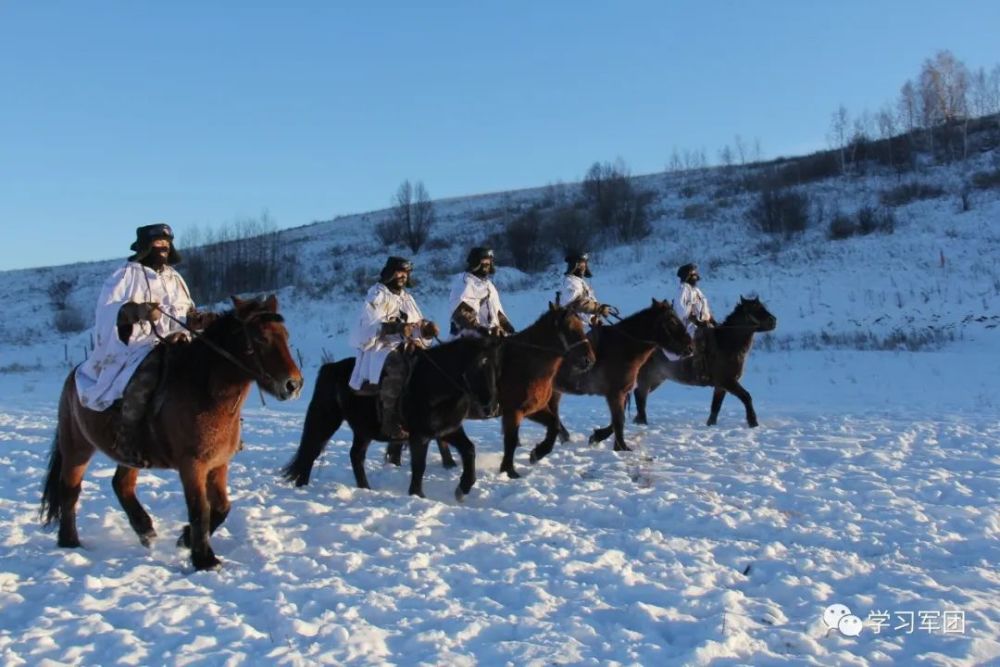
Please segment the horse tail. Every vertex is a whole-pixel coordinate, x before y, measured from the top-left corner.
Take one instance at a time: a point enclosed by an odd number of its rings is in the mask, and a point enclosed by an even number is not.
[[[340,427],[344,420],[344,412],[338,389],[338,383],[342,382],[346,385],[347,380],[339,368],[344,362],[333,364],[325,364],[320,368],[311,400],[306,414],[299,446],[295,456],[282,470],[282,477],[300,487],[308,484],[315,460],[321,455],[329,439]]]
[[[63,457],[59,447],[59,434],[57,430],[50,453],[47,476],[43,488],[40,512],[40,518],[46,526],[61,518],[61,473]]]

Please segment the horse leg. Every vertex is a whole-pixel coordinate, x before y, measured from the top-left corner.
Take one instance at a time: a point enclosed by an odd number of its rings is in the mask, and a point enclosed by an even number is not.
[[[500,468],[500,473],[506,473],[509,479],[519,479],[521,475],[516,471],[514,461],[515,450],[519,445],[519,430],[520,424],[523,419],[523,413],[516,410],[504,410],[502,416],[502,426],[504,438],[504,452]]]
[[[748,391],[735,379],[727,384],[725,388],[731,393],[741,400],[746,410],[746,418],[748,426],[753,428],[758,426],[758,420],[752,402],[752,398]]]
[[[426,466],[426,459],[429,442],[427,439],[416,437],[411,437],[410,441],[411,463],[411,481],[409,489],[409,494],[425,498],[422,488],[422,484]]]
[[[449,443],[445,438],[438,438],[437,443],[442,462],[442,466],[448,470],[457,466],[457,464],[450,450]]]
[[[463,501],[465,496],[470,492],[476,480],[476,460],[475,445],[468,437],[463,428],[459,429],[446,437],[452,443],[459,452],[462,462],[462,473],[459,484],[455,491],[455,497],[459,502]]]
[[[357,487],[361,489],[370,489],[365,470],[365,459],[368,447],[372,439],[356,432],[354,433],[352,446],[350,452],[350,459],[356,482]]]
[[[224,522],[228,515],[231,507],[228,498],[227,478],[228,470],[228,464],[224,464],[213,469],[208,472],[206,490],[210,508],[209,525],[209,535],[213,534],[220,525]],[[178,541],[178,546],[191,547],[191,531],[190,524],[185,526]]]
[[[648,425],[646,410],[647,398],[650,390],[640,382],[636,387],[633,393],[636,407],[636,415],[633,421],[637,424]]]
[[[131,526],[138,536],[141,544],[146,547],[150,547],[153,539],[157,536],[150,517],[138,500],[135,490],[139,471],[135,468],[118,465],[112,481],[112,487],[117,498],[128,519]]]
[[[385,461],[397,467],[401,465],[402,452],[405,442],[396,440],[398,441],[389,441],[386,448]]]
[[[556,417],[558,425],[557,433],[559,441],[563,443],[569,442],[571,438],[570,432],[568,430],[563,424],[559,418],[559,406],[562,396],[562,394],[554,390],[547,407],[549,412]]]
[[[717,418],[727,391],[721,387],[715,387],[714,390],[711,405],[711,411],[707,423],[708,426],[713,426],[717,424]]]
[[[530,454],[529,460],[532,464],[536,463],[549,454],[553,450],[556,439],[560,432],[561,424],[557,416],[552,413],[548,408],[546,408],[538,412],[528,415],[528,419],[542,425],[546,428],[546,434],[543,440],[534,447]]]
[[[607,400],[612,418],[612,425],[615,437],[615,442],[614,451],[628,451],[631,449],[625,444],[624,433],[625,410],[624,403],[628,391],[615,395],[609,396]]]
[[[203,466],[197,462],[189,460],[182,463],[178,469],[185,495],[189,521],[189,539],[192,563],[197,570],[204,570],[219,567],[222,563],[215,555],[209,542],[210,526],[210,506],[207,490],[207,474]]]
[[[317,385],[307,410],[299,447],[293,459],[282,469],[282,475],[286,480],[294,482],[298,488],[308,484],[315,461],[321,455],[329,440],[340,427],[344,420],[343,410],[337,396],[333,374],[324,367],[317,378]]]

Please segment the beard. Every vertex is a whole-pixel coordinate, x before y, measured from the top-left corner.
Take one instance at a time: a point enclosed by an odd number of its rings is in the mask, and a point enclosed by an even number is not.
[[[161,268],[167,264],[170,252],[170,248],[159,248],[153,247],[145,259],[145,263],[154,268]]]

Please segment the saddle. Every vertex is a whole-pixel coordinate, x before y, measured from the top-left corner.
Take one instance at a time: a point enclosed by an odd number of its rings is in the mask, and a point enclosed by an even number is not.
[[[379,396],[379,385],[368,381],[364,381],[361,387],[356,390],[352,389],[353,393],[358,396],[368,397]]]

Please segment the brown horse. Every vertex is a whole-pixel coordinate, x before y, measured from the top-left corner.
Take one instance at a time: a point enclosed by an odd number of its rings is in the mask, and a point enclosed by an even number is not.
[[[558,429],[558,417],[547,408],[552,396],[554,379],[568,358],[572,367],[570,372],[586,372],[595,362],[595,356],[580,319],[571,311],[550,302],[549,309],[534,324],[503,340],[503,356],[499,381],[500,409],[505,452],[499,470],[510,478],[520,478],[514,464],[514,451],[520,446],[519,431],[523,420],[527,418],[545,426],[547,430]],[[447,464],[448,451],[446,438],[439,441],[443,458]],[[469,439],[461,428],[451,438]],[[398,457],[398,450],[390,451],[390,458]]]
[[[254,382],[281,401],[298,396],[303,379],[288,349],[288,334],[277,311],[277,299],[273,295],[264,300],[241,301],[233,296],[234,310],[224,313],[192,342],[164,343],[167,363],[155,403],[163,406],[148,417],[148,433],[140,452],[152,467],[178,470],[184,490],[189,520],[178,543],[190,548],[193,566],[201,571],[221,564],[209,544],[209,535],[223,523],[230,509],[227,491],[228,463],[240,446],[240,410]],[[46,525],[59,520],[58,546],[73,548],[81,546],[76,527],[76,507],[87,465],[97,449],[109,454],[115,431],[113,415],[84,408],[78,399],[73,370],[65,382],[59,404],[58,423],[42,497],[42,512]],[[134,493],[139,470],[119,463],[111,485],[141,543],[147,547],[156,535],[151,519]]]
[[[608,405],[612,421],[611,425],[595,430],[588,440],[592,443],[603,441],[613,432],[615,436],[615,451],[629,450],[624,438],[625,400],[630,390],[634,387],[639,370],[659,346],[677,354],[687,354],[691,348],[691,339],[669,301],[659,301],[653,298],[651,306],[637,312],[613,325],[596,327],[591,333],[592,343],[596,344],[596,364],[586,373],[574,374],[565,366],[556,376],[555,389],[549,404],[549,412],[555,416],[555,427],[549,427],[545,439],[531,452],[531,462],[536,462],[551,452],[557,435],[565,432],[558,417],[558,407],[563,393],[603,395]]]
[[[710,386],[714,388],[708,425],[715,425],[722,403],[727,392],[732,393],[744,403],[748,427],[756,427],[758,423],[751,396],[739,382],[755,333],[773,331],[777,325],[777,320],[757,298],[748,299],[741,297],[739,304],[720,326],[706,330],[706,334],[714,339],[706,342],[706,349],[710,352],[706,369],[705,359],[695,357],[685,357],[673,362],[661,353],[652,355],[640,371],[634,393],[637,411],[635,423],[647,424],[646,406],[648,394],[666,380],[694,386]]]

